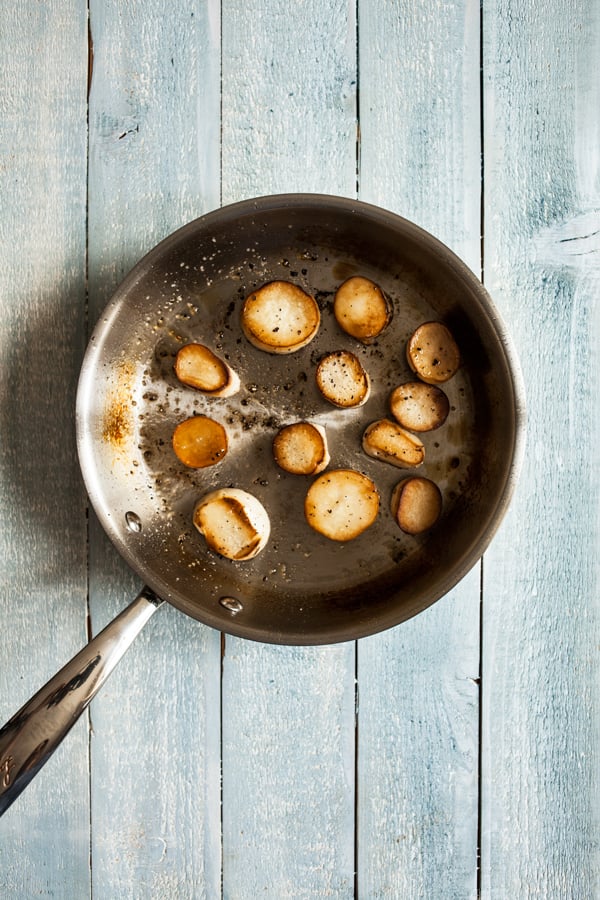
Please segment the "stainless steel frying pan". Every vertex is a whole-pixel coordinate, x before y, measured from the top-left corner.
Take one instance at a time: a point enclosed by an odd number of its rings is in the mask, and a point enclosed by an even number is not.
[[[49,756],[162,599],[207,625],[244,638],[284,644],[323,644],[359,638],[394,626],[425,609],[452,588],[480,558],[507,508],[519,467],[523,442],[523,392],[518,364],[505,329],[487,293],[472,272],[445,246],[410,222],[378,208],[347,199],[318,195],[281,195],[231,205],[192,222],[163,241],[137,265],[116,292],[93,333],[83,363],[77,398],[77,438],[82,472],[94,510],[117,549],[148,586],[133,603],[0,730],[0,813],[8,807]],[[388,498],[404,472],[365,455],[360,436],[368,423],[387,414],[390,390],[411,377],[405,356],[406,339],[419,324],[436,318],[447,324],[459,344],[463,366],[445,386],[452,410],[444,426],[424,436],[426,460],[420,472],[437,482],[443,494],[443,515],[431,531],[416,537],[402,533],[392,519]],[[371,476],[382,498],[377,523],[354,541],[337,544],[309,529],[302,512],[308,479],[287,474],[274,464],[271,444],[280,425],[307,418],[326,427],[333,466],[355,468]],[[240,332],[240,308],[249,291],[274,278],[294,281],[316,297],[323,315],[319,333],[310,345],[294,354],[274,356],[253,348]],[[212,553],[192,525],[192,507],[205,492],[224,486],[242,487],[260,499],[270,515],[272,531],[267,548],[253,560],[237,563]],[[335,288],[353,273],[376,280],[393,302],[393,321],[375,344],[365,347],[342,332],[330,312]],[[175,353],[188,340],[207,344],[227,359],[241,379],[241,391],[229,399],[208,398],[180,384],[172,373]],[[334,409],[318,392],[313,372],[323,352],[351,348],[371,375],[373,390],[367,404],[355,410]],[[201,412],[223,423],[229,435],[229,451],[221,463],[203,470],[186,469],[174,455],[170,439],[178,421]]]

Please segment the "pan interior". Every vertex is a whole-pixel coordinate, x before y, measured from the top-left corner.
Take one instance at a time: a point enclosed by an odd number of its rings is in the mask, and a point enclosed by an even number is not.
[[[112,540],[136,571],[160,594],[187,613],[221,630],[257,639],[285,643],[320,643],[345,640],[382,630],[413,615],[444,594],[480,556],[507,501],[514,468],[518,410],[506,340],[489,299],[474,276],[445,247],[406,221],[368,206],[332,198],[294,196],[241,204],[208,215],[175,233],[142,260],[118,290],[93,334],[83,367],[78,398],[78,439],[83,473],[94,508]],[[389,394],[396,385],[414,378],[404,357],[407,338],[418,325],[433,318],[446,322],[460,346],[463,366],[445,388],[451,411],[443,427],[421,436],[426,448],[425,464],[416,472],[436,481],[443,494],[443,514],[434,528],[420,536],[405,535],[391,518],[390,499],[393,486],[413,473],[367,457],[360,444],[366,425],[389,414]],[[333,468],[351,467],[371,476],[380,494],[381,506],[377,523],[353,541],[338,544],[314,532],[304,519],[304,497],[312,479],[283,472],[273,461],[272,440],[281,425],[307,419],[326,427]],[[292,281],[317,298],[322,322],[315,340],[297,353],[276,356],[253,348],[240,331],[240,310],[246,294],[274,278]],[[271,517],[271,537],[265,550],[253,560],[233,563],[210,551],[192,524],[193,505],[208,491],[225,486],[243,487],[260,499]],[[385,291],[393,306],[392,322],[376,342],[366,347],[341,331],[332,314],[333,293],[343,280],[356,273],[372,279]],[[353,410],[336,409],[321,396],[315,384],[315,366],[323,353],[346,348],[358,356],[371,377],[372,391],[366,405]],[[206,344],[228,361],[241,379],[240,392],[227,399],[208,397],[179,383],[172,368],[177,350],[190,340]],[[229,451],[219,464],[195,471],[179,463],[170,439],[178,422],[200,413],[222,422],[229,436]]]

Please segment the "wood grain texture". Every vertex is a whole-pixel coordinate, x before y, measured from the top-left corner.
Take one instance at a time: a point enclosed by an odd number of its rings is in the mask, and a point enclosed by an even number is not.
[[[360,111],[360,198],[390,209],[422,226],[448,244],[478,275],[481,269],[480,242],[481,159],[480,152],[479,2],[464,0],[458,3],[440,2],[379,4],[362,0],[359,7]]]
[[[596,70],[600,47],[600,15],[597,4],[556,2],[551,11],[526,2],[498,2],[484,2],[485,242],[485,278],[515,336],[521,356],[528,398],[529,436],[523,474],[513,508],[484,565],[482,896],[493,898],[517,897],[590,898],[600,894],[599,819],[600,767],[598,546],[599,542],[598,391],[600,180],[600,101]]]
[[[211,898],[220,894],[221,855],[220,840],[220,769],[219,698],[220,636],[169,607],[160,610],[138,639],[91,707],[92,823],[91,861],[93,894],[101,898],[156,897]],[[102,583],[95,588],[94,601],[99,615],[116,614],[137,589],[136,581],[108,546],[101,550],[102,535],[95,537],[94,566],[102,566]]]
[[[2,443],[0,497],[0,555],[3,561],[0,579],[0,716],[3,723],[86,641],[86,528],[84,495],[78,471],[74,438],[74,404],[76,379],[83,347],[85,300],[86,99],[87,42],[85,9],[78,2],[51,2],[34,6],[26,17],[17,6],[5,6],[0,33],[0,191],[2,212],[0,222],[0,287],[1,331],[0,406]],[[85,897],[89,894],[89,870],[86,855],[89,838],[89,805],[86,725],[82,721],[32,785],[0,821],[0,894],[4,899],[28,896]]]
[[[275,648],[227,638],[223,665],[223,896],[228,900],[259,897],[271,898],[352,897],[354,889],[354,644],[346,644],[331,648]],[[241,4],[227,0],[223,5],[222,120],[223,202],[271,192],[322,191],[353,196],[355,189],[356,149],[356,55],[354,7],[350,4],[255,2]]]
[[[359,644],[358,801],[357,838],[358,896],[368,898],[474,898],[477,894],[479,663],[479,571],[478,567],[448,596],[414,620]],[[475,270],[479,272],[480,194],[479,167],[479,12],[477,3],[378,4],[362,2],[359,8],[360,108],[361,151],[359,179],[360,197],[398,212],[439,236]]]
[[[268,193],[310,191],[356,196],[356,24],[354,3],[344,0],[322,3],[312,0],[292,5],[282,0],[255,0],[242,4],[232,0],[223,1],[222,194],[224,203]]]
[[[90,3],[90,20],[94,65],[90,97],[89,224],[91,296],[91,325],[116,285],[141,255],[171,231],[219,204],[220,106],[219,65],[220,56],[219,5],[214,0],[200,4],[186,0],[172,4],[167,12],[157,5],[128,0],[124,3]]]
[[[223,788],[224,840],[223,897],[250,898],[261,896],[276,898],[354,897],[354,644],[313,648],[282,648],[227,639],[224,660],[223,695]]]
[[[94,897],[112,899],[121,897],[212,898],[220,896],[220,635],[169,608],[159,611],[91,708],[92,822],[91,864]],[[90,98],[89,235],[90,320],[93,324],[120,278],[146,251],[169,232],[219,203],[219,12],[218,3],[93,3],[90,20],[94,51],[94,68]],[[94,632],[125,605],[138,586],[92,519],[90,535],[90,605]]]
[[[315,191],[361,197],[406,216],[439,236],[479,274],[482,225],[485,282],[516,340],[528,393],[528,444],[524,470],[512,508],[483,560],[451,594],[411,622],[355,644],[315,648],[272,647],[221,636],[167,607],[153,618],[81,722],[0,824],[0,898],[243,900],[297,898],[437,900],[541,898],[584,900],[600,896],[600,674],[598,396],[600,252],[600,7],[580,0],[483,0],[407,2],[284,0],[121,0],[26,0],[14,8],[5,3],[0,31],[0,436],[0,609],[0,714],[6,718],[85,641],[88,581],[90,626],[95,633],[132,598],[139,585],[90,515],[88,568],[86,505],[75,452],[73,399],[86,336],[123,274],[165,234],[220,203],[278,191]],[[88,6],[94,61],[88,109]],[[481,220],[481,148],[485,189]]]
[[[479,640],[476,598],[479,593],[479,573],[476,567],[454,591],[412,621],[359,643],[358,658],[359,700],[358,735],[358,806],[357,843],[358,896],[372,898],[420,897],[460,898],[477,897],[478,753],[478,674]]]

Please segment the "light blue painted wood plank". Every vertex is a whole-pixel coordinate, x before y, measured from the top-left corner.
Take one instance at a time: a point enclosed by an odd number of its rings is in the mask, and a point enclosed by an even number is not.
[[[471,0],[454,3],[431,0],[417,5],[406,1],[381,5],[374,0],[361,0],[359,8],[361,149],[359,182],[361,198],[392,210],[427,229],[451,247],[478,275],[481,269],[479,236],[481,188],[479,88],[479,3]]]
[[[485,241],[485,278],[513,330],[521,355],[528,398],[528,445],[520,487],[508,519],[485,562],[483,705],[482,895],[487,898],[523,897],[590,898],[600,894],[600,708],[598,703],[600,626],[598,545],[600,539],[598,440],[600,242],[600,190],[599,175],[600,93],[596,71],[600,50],[600,11],[597,4],[555,1],[542,7],[523,2],[498,2],[484,3]]]
[[[220,844],[220,777],[219,714],[220,635],[168,607],[160,610],[138,639],[91,707],[92,745],[92,872],[94,896],[105,898],[212,898],[220,894],[221,849]],[[116,614],[140,586],[99,534],[94,535],[93,571],[102,566],[102,581],[95,575],[94,601],[98,619]]]
[[[79,476],[74,439],[75,384],[84,341],[85,279],[86,109],[87,34],[85,5],[75,2],[50,2],[33,6],[25,16],[21,7],[5,5],[0,32],[0,305],[0,404],[2,447],[0,486],[0,555],[3,561],[0,579],[0,720],[2,724],[85,642],[86,596],[86,527],[84,494]],[[7,899],[31,896],[82,897],[89,896],[89,819],[87,730],[83,720],[35,780],[0,820],[0,895]]]
[[[223,665],[223,895],[230,900],[265,898],[353,897],[354,875],[354,644],[315,648],[278,648],[227,638]],[[223,4],[223,202],[274,192],[316,191],[354,196],[356,159],[356,55],[354,6],[344,2],[291,4],[270,0],[241,4],[228,0]]]
[[[233,0],[225,0],[223,7],[223,102],[222,113],[223,143],[223,201],[228,202],[269,193],[309,191],[356,196],[356,24],[354,3],[349,0],[333,0],[321,4],[314,0],[293,4],[278,0],[255,0],[242,4]]]
[[[457,589],[412,621],[383,634],[360,642],[358,662],[359,695],[358,756],[358,896],[372,898],[421,897],[465,898],[477,896],[478,741],[479,692],[478,681],[479,636],[476,602],[479,592],[479,571],[475,568]]]
[[[479,653],[479,570],[477,566],[453,592],[416,619],[359,644],[358,804],[357,861],[359,896],[366,898],[427,897],[464,898],[477,896]],[[475,272],[479,272],[480,150],[479,111],[479,3],[382,4],[362,0],[359,7],[361,164],[359,173],[360,197],[396,211],[433,232],[455,250]]]
[[[220,635],[170,608],[163,608],[143,633],[92,706],[92,874],[95,898],[148,897],[214,898],[220,896]],[[219,3],[91,3],[94,66],[90,104],[89,247],[90,313],[93,322],[121,277],[142,254],[173,229],[219,203]],[[137,583],[92,520],[90,543],[90,604],[95,632],[133,596]]]
[[[190,0],[178,0],[165,11],[161,6],[134,0],[127,3],[90,3],[90,17],[94,56],[94,74],[90,99],[90,171],[89,188],[90,270],[93,277],[92,317],[98,315],[104,301],[108,300],[115,286],[142,254],[174,229],[220,204],[220,146],[219,89],[220,27],[219,4],[214,0],[199,4]]]
[[[262,896],[272,898],[353,897],[354,771],[354,644],[312,648],[281,648],[227,638],[223,667],[223,745],[224,897],[233,900]]]

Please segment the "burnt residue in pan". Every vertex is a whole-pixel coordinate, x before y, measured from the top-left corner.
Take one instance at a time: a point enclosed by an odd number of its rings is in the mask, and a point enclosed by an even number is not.
[[[116,293],[92,339],[78,397],[78,441],[86,485],[103,525],[127,560],[155,591],[200,620],[240,635],[286,643],[319,643],[367,634],[399,622],[424,608],[452,587],[482,552],[510,495],[519,427],[518,386],[506,355],[507,340],[486,295],[474,276],[434,239],[398,217],[348,200],[296,196],[251,201],[212,213],[172,235],[139,264]],[[413,376],[405,356],[406,343],[417,325],[434,320],[445,322],[458,342],[463,365],[445,387],[451,411],[442,427],[423,435],[425,461],[418,471],[438,484],[444,497],[442,515],[430,531],[413,537],[400,531],[390,512],[391,493],[406,472],[364,454],[360,436],[369,423],[389,415],[389,393]],[[362,534],[348,543],[331,541],[309,528],[302,509],[310,477],[285,473],[273,462],[272,441],[278,427],[304,418],[326,428],[332,467],[357,468],[374,481],[381,498],[379,519]],[[273,279],[290,280],[316,298],[322,323],[312,343],[290,356],[274,356],[251,347],[240,329],[240,312],[246,294]],[[239,487],[251,491],[269,512],[272,527],[269,545],[253,560],[234,562],[209,551],[191,522],[194,505],[205,492],[223,486]],[[339,329],[332,312],[335,289],[351,275],[362,275],[378,284],[393,305],[391,324],[367,347]],[[206,344],[240,375],[240,392],[228,398],[208,397],[179,383],[172,369],[177,350],[190,340]],[[316,389],[315,367],[322,354],[351,350],[369,373],[373,390],[363,407],[334,409]],[[181,464],[170,443],[177,423],[192,415],[206,415],[222,423],[228,433],[228,452],[220,462],[197,471]]]
[[[190,524],[194,504],[202,494],[219,486],[238,486],[254,492],[268,509],[272,524],[271,544],[256,561],[246,564],[248,572],[258,570],[264,583],[300,591],[335,591],[376,577],[397,578],[398,566],[408,568],[412,555],[420,558],[426,538],[403,535],[389,513],[389,498],[394,484],[407,473],[366,457],[360,444],[363,429],[372,420],[388,414],[387,397],[394,386],[411,376],[404,355],[404,344],[415,326],[433,314],[428,302],[403,279],[391,276],[383,286],[394,304],[393,327],[367,348],[340,331],[330,311],[336,286],[344,278],[359,271],[359,263],[319,257],[315,252],[301,251],[295,268],[292,248],[274,264],[252,256],[232,270],[212,274],[209,284],[201,286],[201,273],[191,268],[168,274],[161,283],[174,285],[155,315],[146,316],[139,381],[130,394],[137,403],[135,421],[137,447],[147,482],[170,530],[176,532],[176,546],[181,562],[192,567],[209,552]],[[332,455],[331,467],[354,467],[372,476],[382,497],[379,521],[351,546],[338,545],[312,532],[304,519],[303,500],[309,482],[305,478],[282,473],[273,462],[271,446],[275,433],[284,424],[307,418],[325,425]],[[241,306],[246,294],[275,277],[293,280],[316,297],[322,316],[321,330],[311,345],[297,353],[279,357],[254,349],[242,335],[239,322]],[[445,497],[445,516],[468,484],[473,448],[471,383],[465,368],[448,389],[452,408],[444,432],[425,436],[427,462],[422,472],[440,484]],[[335,410],[318,392],[314,379],[315,363],[324,352],[350,348],[369,370],[374,389],[369,400],[360,410]],[[239,393],[221,401],[179,384],[172,367],[179,348],[191,340],[206,344],[224,357],[241,378]],[[170,446],[173,430],[185,417],[201,414],[213,417],[227,428],[230,448],[224,461],[200,472],[181,465]]]

